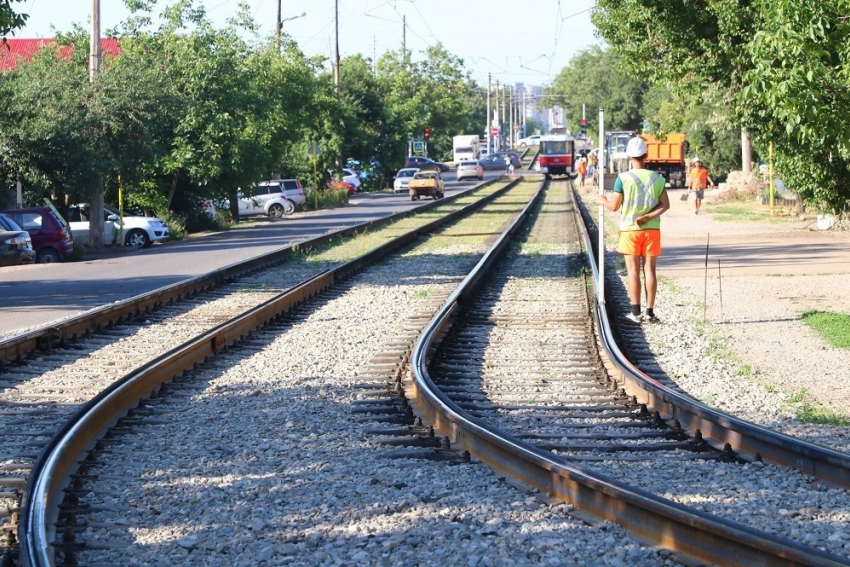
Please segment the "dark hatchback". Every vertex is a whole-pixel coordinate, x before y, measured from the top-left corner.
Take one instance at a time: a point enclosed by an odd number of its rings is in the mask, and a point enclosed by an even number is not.
[[[30,234],[38,263],[52,263],[61,261],[68,257],[73,251],[74,245],[70,228],[65,220],[47,207],[31,207],[27,208],[7,210],[2,212],[12,217],[16,223]]]
[[[506,155],[510,156],[510,160],[515,169],[521,169],[521,163],[518,155],[514,152],[499,152],[497,153],[490,154],[480,159],[479,162],[484,170],[505,170],[507,167],[505,160]]]
[[[446,163],[437,162],[428,158],[420,156],[407,156],[405,164],[405,168],[417,168],[421,171],[436,171],[442,173],[449,171],[449,167]]]
[[[31,263],[34,258],[34,252],[29,234],[25,231],[8,215],[0,213],[0,266],[7,266]]]

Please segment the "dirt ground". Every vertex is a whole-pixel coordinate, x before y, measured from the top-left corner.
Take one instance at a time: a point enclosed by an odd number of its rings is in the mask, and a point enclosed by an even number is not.
[[[659,261],[658,275],[683,289],[701,304],[706,297],[706,318],[723,337],[730,351],[744,364],[749,365],[760,382],[794,392],[805,389],[810,398],[850,418],[850,350],[832,348],[800,320],[801,313],[811,310],[834,311],[850,314],[850,232],[817,231],[812,220],[748,221],[739,222],[719,221],[718,211],[735,204],[714,205],[710,202],[717,193],[707,192],[700,215],[695,215],[693,202],[679,200],[685,190],[668,190],[672,206],[662,219],[663,256]],[[708,245],[708,261],[706,270],[706,249]]]

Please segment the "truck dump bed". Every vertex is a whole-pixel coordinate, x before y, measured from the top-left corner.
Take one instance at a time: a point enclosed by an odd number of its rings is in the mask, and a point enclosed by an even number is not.
[[[646,141],[648,149],[647,162],[651,163],[676,164],[684,164],[685,154],[684,141],[685,143],[685,134],[677,133],[671,133],[666,136],[665,141],[660,141],[652,136],[640,135]]]

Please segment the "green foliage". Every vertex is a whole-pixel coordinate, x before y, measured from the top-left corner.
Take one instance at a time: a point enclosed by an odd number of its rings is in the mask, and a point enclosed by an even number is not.
[[[563,68],[545,92],[548,97],[546,105],[556,104],[564,108],[568,124],[573,131],[577,131],[582,111],[582,102],[587,104],[588,133],[594,141],[598,136],[598,109],[601,105],[605,110],[605,131],[622,130],[638,130],[642,123],[642,109],[648,86],[646,82],[630,74],[620,57],[612,50],[594,46],[580,52],[572,58],[567,67]]]
[[[796,392],[792,393],[787,402],[795,412],[795,417],[800,423],[809,424],[822,424],[836,426],[850,426],[850,419],[824,407],[823,405],[811,399],[808,390],[804,388]]]
[[[25,14],[16,13],[12,8],[11,4],[15,2],[24,2],[24,0],[0,0],[0,36],[5,36],[6,34],[24,26],[29,16]]]
[[[809,311],[802,314],[801,318],[804,323],[816,331],[827,342],[831,345],[836,348],[850,349],[850,317],[846,314],[833,312]]]
[[[600,33],[622,56],[625,65],[639,76],[672,89],[678,95],[701,102],[704,92],[722,92],[722,103],[728,107],[728,124],[747,128],[761,157],[767,155],[768,144],[775,143],[777,174],[806,201],[837,212],[846,209],[850,203],[850,186],[845,182],[850,171],[850,126],[846,119],[847,72],[850,55],[850,22],[846,17],[850,4],[847,0],[805,6],[793,0],[682,0],[678,2],[647,0],[637,3],[620,0],[600,0],[592,18]]]

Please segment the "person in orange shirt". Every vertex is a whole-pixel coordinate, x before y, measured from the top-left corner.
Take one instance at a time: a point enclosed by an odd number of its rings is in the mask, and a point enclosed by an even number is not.
[[[699,215],[701,202],[704,197],[704,191],[710,182],[713,187],[714,183],[708,174],[708,170],[702,164],[699,157],[693,159],[693,165],[688,175],[689,179],[688,184],[691,193],[694,194],[695,210],[695,214]]]
[[[585,182],[585,178],[588,170],[586,158],[581,157],[579,160],[577,166],[577,170],[580,181],[580,187],[584,187]]]

